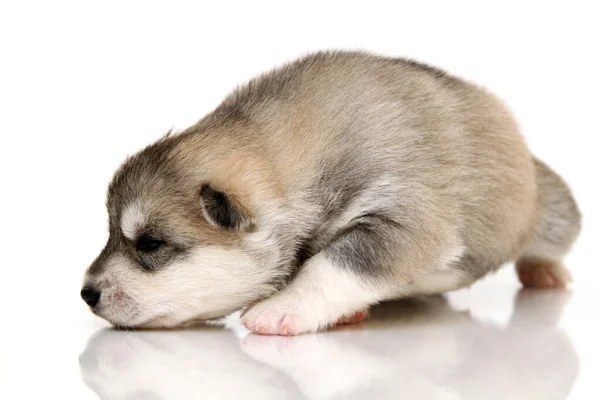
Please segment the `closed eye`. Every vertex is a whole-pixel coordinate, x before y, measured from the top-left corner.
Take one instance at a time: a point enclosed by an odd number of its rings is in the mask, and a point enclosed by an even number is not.
[[[166,243],[162,240],[153,238],[147,235],[144,235],[137,239],[136,246],[136,250],[144,252],[153,252],[157,250]]]

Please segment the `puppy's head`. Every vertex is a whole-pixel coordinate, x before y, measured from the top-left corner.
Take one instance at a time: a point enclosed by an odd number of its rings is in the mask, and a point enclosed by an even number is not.
[[[284,277],[285,268],[281,268],[280,240],[276,240],[263,207],[276,203],[267,171],[261,158],[254,153],[251,157],[216,139],[209,145],[197,142],[196,135],[182,135],[161,140],[132,157],[117,172],[109,187],[107,205],[109,216],[109,239],[103,250],[87,271],[81,295],[94,313],[118,326],[164,327],[180,325],[192,320],[215,318],[244,307],[272,293]]]

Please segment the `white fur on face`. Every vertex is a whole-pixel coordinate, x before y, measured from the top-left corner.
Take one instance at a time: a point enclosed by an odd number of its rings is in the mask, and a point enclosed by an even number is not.
[[[93,279],[87,278],[87,282],[93,281],[102,293],[98,304],[96,307],[96,313],[112,323],[120,324],[124,321],[136,318],[139,313],[139,308],[136,300],[130,292],[125,291],[125,285],[139,278],[133,276],[137,269],[141,276],[141,271],[126,258],[119,254],[115,254],[107,260],[101,274]]]
[[[171,263],[152,273],[145,272],[122,257],[116,255],[108,262],[102,275],[97,278],[102,291],[102,295],[97,312],[115,325],[155,327],[175,326],[194,319],[205,319],[219,317],[236,310],[271,294],[274,289],[270,284],[277,276],[278,271],[276,267],[256,263],[254,259],[239,249],[226,249],[215,246],[196,248],[182,260]]]
[[[130,240],[134,240],[139,229],[143,227],[147,222],[147,217],[139,201],[134,201],[128,205],[123,212],[121,218],[121,229],[124,236]]]

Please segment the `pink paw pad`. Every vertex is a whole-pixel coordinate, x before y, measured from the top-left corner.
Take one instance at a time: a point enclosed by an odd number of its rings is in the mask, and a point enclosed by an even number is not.
[[[335,325],[344,325],[357,323],[363,320],[368,316],[368,312],[366,310],[364,311],[360,311],[348,316],[345,316],[341,318],[337,321]]]
[[[292,336],[298,334],[298,316],[294,314],[282,314],[278,313],[260,314],[254,314],[252,312],[242,316],[242,321],[246,328],[255,333],[263,335],[275,335]]]
[[[536,261],[520,261],[517,265],[517,271],[519,279],[524,287],[550,289],[566,288],[567,286],[572,280],[570,273],[560,265],[552,262]]]

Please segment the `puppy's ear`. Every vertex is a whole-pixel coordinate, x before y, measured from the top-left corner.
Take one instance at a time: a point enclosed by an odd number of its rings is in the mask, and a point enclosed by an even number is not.
[[[200,195],[200,200],[204,216],[210,223],[225,230],[236,231],[250,230],[254,228],[254,216],[235,196],[213,188],[210,184],[207,183],[201,186]]]

